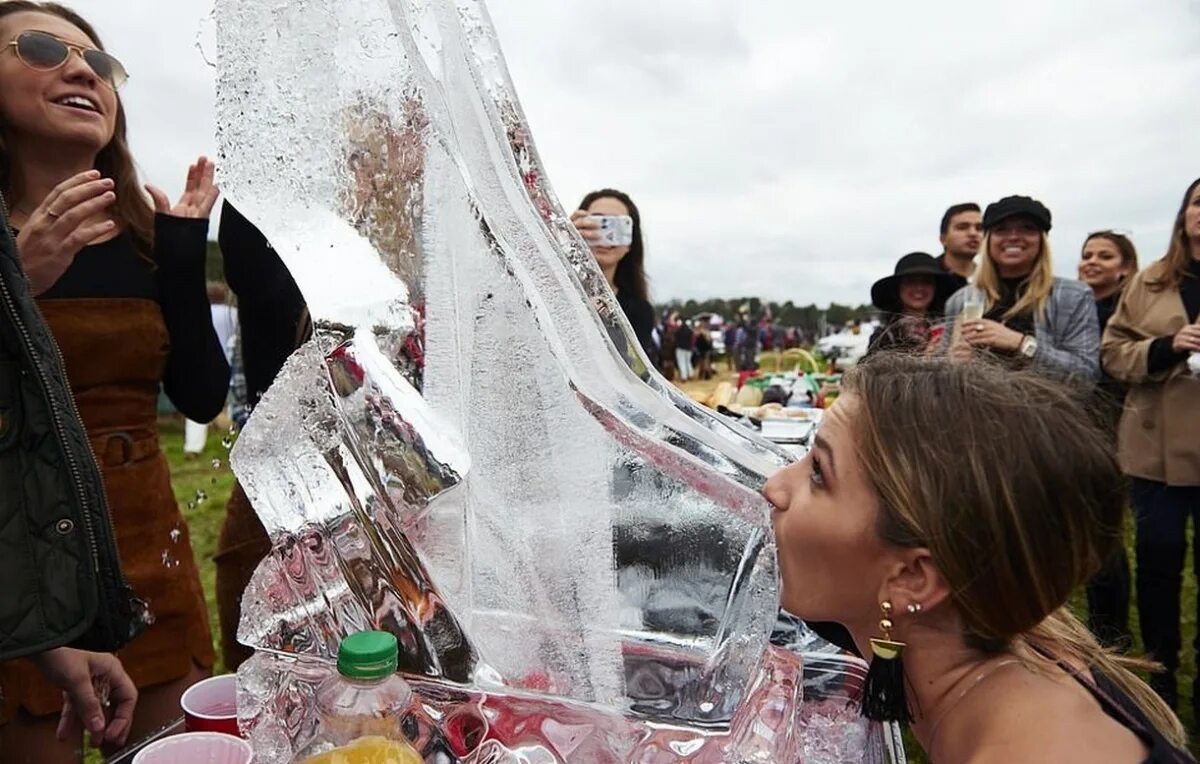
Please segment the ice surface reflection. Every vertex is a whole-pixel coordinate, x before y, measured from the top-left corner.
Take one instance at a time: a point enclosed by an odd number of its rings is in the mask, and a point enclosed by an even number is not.
[[[242,716],[263,761],[283,761],[313,730],[311,695],[342,635],[366,628],[388,628],[401,641],[401,665],[426,703],[417,720],[429,761],[796,761],[803,755],[805,690],[845,708],[855,682],[835,680],[839,691],[823,695],[800,655],[833,652],[809,633],[790,649],[767,646],[778,608],[774,547],[760,485],[788,454],[697,407],[650,369],[608,286],[550,190],[482,3],[465,0],[217,0],[221,185],[287,262],[312,311],[318,336],[293,357],[250,419],[232,455],[233,466],[275,544],[245,594],[239,639],[261,651],[241,672]],[[843,752],[852,761],[881,750],[852,717],[833,726],[858,731]],[[844,680],[862,672],[855,662],[831,656]]]

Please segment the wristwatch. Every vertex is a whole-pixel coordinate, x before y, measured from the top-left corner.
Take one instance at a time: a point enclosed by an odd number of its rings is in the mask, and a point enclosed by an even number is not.
[[[1036,338],[1027,334],[1022,340],[1018,348],[1020,355],[1026,358],[1032,359],[1036,355],[1038,344]]]

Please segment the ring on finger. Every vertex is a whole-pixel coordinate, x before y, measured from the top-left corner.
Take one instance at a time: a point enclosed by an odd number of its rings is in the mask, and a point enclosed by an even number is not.
[[[60,217],[60,213],[58,213],[50,209],[47,209],[46,213],[49,217],[53,219],[57,219]]]

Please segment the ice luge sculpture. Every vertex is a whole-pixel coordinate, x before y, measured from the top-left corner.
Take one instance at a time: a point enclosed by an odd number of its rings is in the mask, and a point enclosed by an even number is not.
[[[252,417],[233,454],[233,466],[275,544],[246,592],[239,638],[260,652],[239,671],[242,719],[263,761],[285,761],[314,729],[312,695],[344,633],[385,627],[400,638],[402,667],[423,700],[412,721],[429,761],[798,761],[807,751],[805,687],[845,709],[862,669],[801,628],[792,631],[790,648],[767,646],[778,608],[774,548],[760,484],[788,455],[697,407],[651,371],[602,276],[551,193],[482,3],[402,0],[218,0],[218,117],[222,188],[261,228],[291,268],[319,328],[315,339],[293,357]],[[831,722],[836,752],[809,761],[861,760],[880,753],[878,737],[851,714]],[[826,666],[817,677],[801,663],[802,652],[819,653]]]

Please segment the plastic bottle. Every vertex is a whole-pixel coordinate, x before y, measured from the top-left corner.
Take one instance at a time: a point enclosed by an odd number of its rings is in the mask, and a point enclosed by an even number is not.
[[[396,673],[398,648],[395,636],[389,632],[369,631],[350,635],[341,641],[337,663],[338,673],[328,679],[318,688],[317,702],[321,725],[320,734],[293,759],[302,764],[421,764],[422,758],[406,739],[401,723],[412,702],[413,694],[407,683]]]

